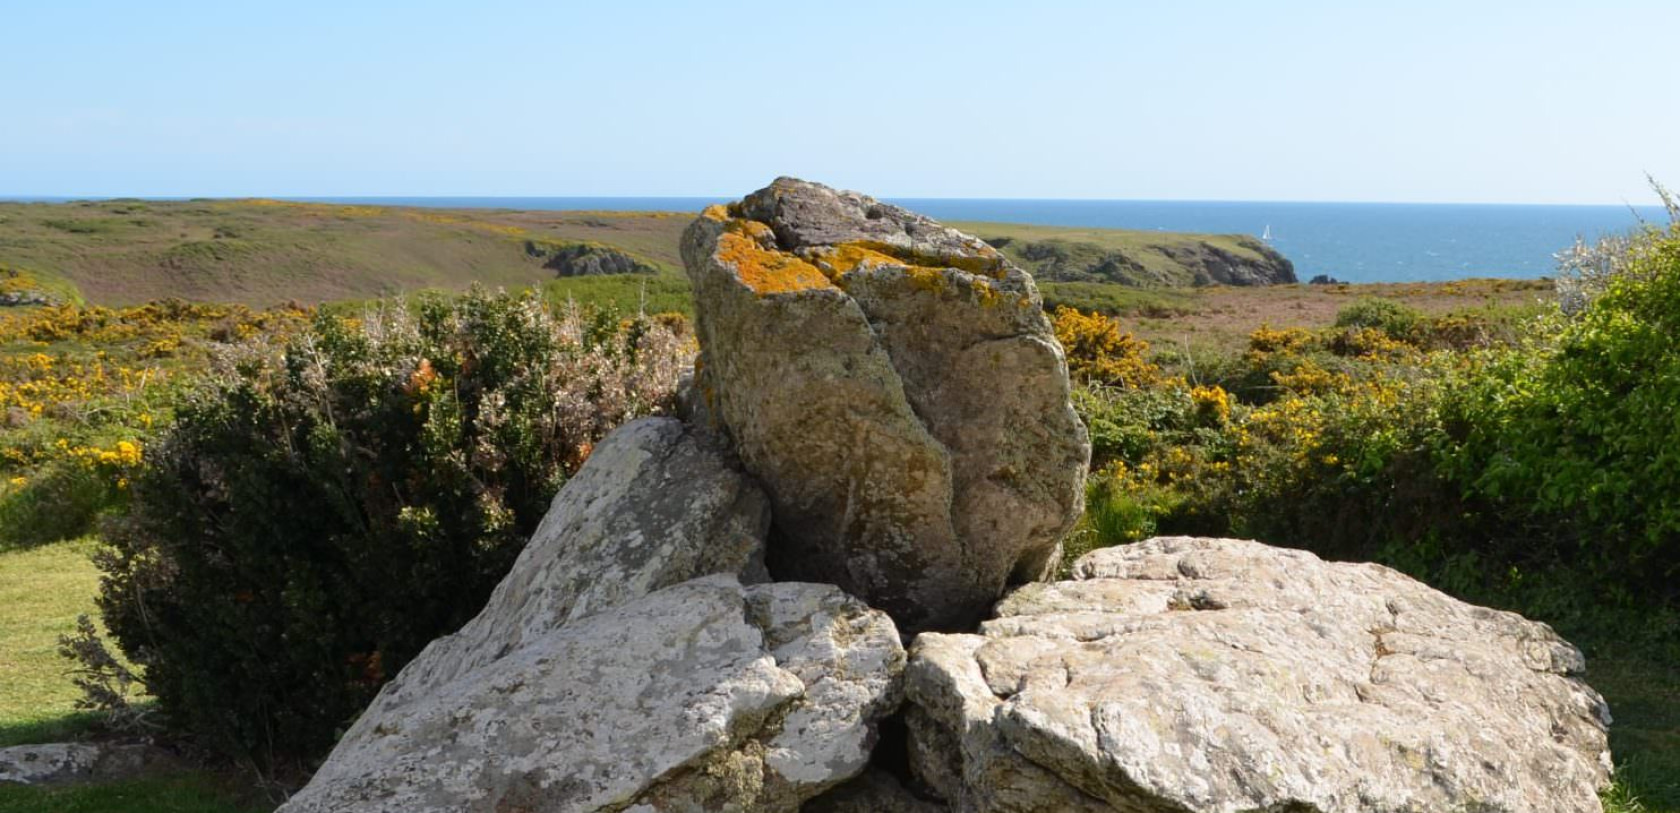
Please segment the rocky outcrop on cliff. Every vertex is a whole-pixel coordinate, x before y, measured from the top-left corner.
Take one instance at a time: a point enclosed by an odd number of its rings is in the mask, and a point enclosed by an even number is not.
[[[656,274],[658,268],[619,249],[600,243],[581,241],[532,241],[525,242],[526,254],[540,261],[543,267],[555,271],[557,277],[585,276],[613,274]]]
[[[1267,244],[1252,237],[1238,236],[1235,251],[1210,242],[1184,246],[1162,246],[1156,250],[1193,271],[1193,284],[1198,286],[1215,285],[1256,286],[1297,283],[1293,263]]]
[[[921,635],[907,674],[912,766],[925,784],[963,813],[1072,810],[1160,813],[1295,810],[1343,813],[1374,811],[1596,812],[1610,773],[1604,701],[1582,681],[1582,655],[1545,626],[1512,614],[1467,605],[1379,565],[1327,563],[1310,554],[1238,540],[1163,538],[1089,554],[1075,564],[1075,581],[1030,585],[1012,594],[976,635]]]
[[[1056,561],[1059,541],[1079,515],[1090,442],[1069,401],[1066,365],[1030,277],[982,242],[917,214],[859,195],[785,177],[729,207],[713,207],[684,236],[683,253],[694,290],[701,355],[697,384],[706,413],[770,494],[775,511],[767,561],[776,578],[829,581],[887,611],[906,629],[953,629],[974,623],[1008,586],[1042,578]]]
[[[1057,237],[1030,239],[1000,235],[987,237],[987,242],[1032,272],[1035,277],[1045,281],[1110,283],[1141,287],[1177,287],[1219,285],[1256,286],[1297,283],[1292,262],[1263,241],[1244,235],[1189,235],[1140,232],[1115,232],[1108,240],[1121,245],[1105,245],[1080,239]]]

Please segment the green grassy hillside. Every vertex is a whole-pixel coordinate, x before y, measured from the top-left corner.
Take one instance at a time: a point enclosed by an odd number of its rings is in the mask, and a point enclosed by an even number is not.
[[[612,246],[651,266],[674,274],[680,267],[676,240],[690,216],[676,213],[522,212],[499,210],[440,210],[399,207],[322,205],[260,200],[226,200],[171,202],[120,200],[61,204],[0,203],[0,264],[61,292],[70,285],[91,303],[121,306],[165,297],[265,305],[294,300],[309,303],[436,288],[461,289],[474,282],[511,287],[531,285],[556,275],[543,265],[553,245],[587,241]]]
[[[686,285],[678,249],[679,236],[694,215],[674,212],[564,212],[310,204],[259,199],[174,201],[115,200],[68,203],[0,203],[0,290],[34,287],[61,301],[82,299],[100,305],[128,305],[167,297],[264,306],[291,301],[311,303],[364,298],[431,288],[462,289],[475,282],[513,288],[556,278],[548,263],[561,245],[592,244],[618,249],[658,273],[607,277],[569,278],[552,285],[556,297],[604,298],[631,306],[648,298],[650,308],[686,310]],[[1170,287],[1207,283],[1221,266],[1267,267],[1266,247],[1247,237],[976,223],[954,224],[999,244],[1005,253],[1044,280],[1074,284],[1119,283],[1131,286]]]

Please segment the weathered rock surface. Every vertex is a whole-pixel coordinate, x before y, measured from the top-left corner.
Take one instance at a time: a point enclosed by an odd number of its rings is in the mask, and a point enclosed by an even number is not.
[[[1580,678],[1585,664],[1579,652],[1541,623],[1462,603],[1380,565],[1326,563],[1311,554],[1234,540],[1163,538],[1089,554],[1075,564],[1076,581],[1029,585],[1008,596],[978,635],[924,634],[917,639],[906,677],[912,765],[920,778],[952,801],[957,811],[1125,811],[1129,813],[1281,811],[1388,813],[1471,810],[1481,813],[1569,813],[1601,810],[1596,792],[1608,783],[1607,707]]]
[[[958,628],[975,622],[1008,585],[1043,577],[1056,558],[1060,538],[1082,510],[1082,484],[1089,451],[1087,434],[1069,404],[1066,366],[1030,277],[982,242],[918,215],[861,195],[785,178],[731,206],[711,208],[684,233],[683,254],[695,293],[702,366],[697,380],[706,414],[730,438],[745,467],[765,484],[775,506],[768,565],[777,578],[831,582],[883,609],[910,630]]]
[[[282,808],[285,813],[403,813],[629,811],[787,811],[862,771],[868,762],[875,722],[898,704],[904,653],[890,619],[829,585],[782,583],[743,587],[731,576],[712,576],[676,585],[542,634],[501,658],[398,705],[381,700],[347,735],[309,785]]]
[[[1208,242],[1187,246],[1163,246],[1156,249],[1167,257],[1192,269],[1194,286],[1216,285],[1255,286],[1297,283],[1293,262],[1267,244],[1255,238],[1244,236],[1237,239],[1238,247],[1253,256],[1246,256]]]
[[[525,245],[527,254],[543,263],[543,267],[555,271],[557,277],[587,276],[613,274],[656,274],[658,268],[614,247],[599,243],[578,241],[557,242],[541,241],[527,241]]]
[[[662,417],[630,422],[607,437],[556,496],[549,511],[513,567],[479,615],[454,634],[436,640],[382,690],[320,772],[325,777],[374,768],[363,760],[374,746],[396,748],[386,732],[402,729],[407,718],[438,703],[469,702],[498,676],[536,668],[526,662],[543,658],[559,628],[695,577],[723,573],[749,581],[764,581],[763,542],[769,524],[769,502],[762,490],[680,422]],[[491,765],[533,744],[486,742],[478,759]],[[494,727],[493,712],[522,718],[524,710],[487,703],[477,709],[485,726]],[[402,745],[424,754],[433,744],[411,738]],[[305,794],[334,794],[317,788],[319,777]],[[395,788],[400,779],[387,777]]]
[[[142,742],[78,742],[23,745],[0,749],[0,785],[44,785],[107,782],[149,773],[153,774],[178,767],[178,762],[172,754],[154,745]]]
[[[766,581],[762,550],[769,522],[769,502],[762,490],[680,422],[669,418],[646,418],[624,425],[601,441],[582,468],[564,485],[508,575],[497,587],[481,613],[457,632],[434,641],[383,690],[363,719],[392,703],[419,696],[502,657],[563,624],[682,581],[714,573],[733,573],[748,582]]]

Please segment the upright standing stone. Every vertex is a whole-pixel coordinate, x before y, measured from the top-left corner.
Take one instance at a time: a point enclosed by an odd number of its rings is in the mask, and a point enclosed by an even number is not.
[[[734,204],[710,209],[687,230],[681,248],[694,288],[702,353],[697,381],[702,411],[730,438],[745,467],[765,484],[774,505],[768,565],[776,578],[831,582],[887,611],[907,630],[959,628],[977,621],[1009,585],[1042,578],[1056,562],[1060,539],[1080,515],[1089,437],[1070,405],[1066,365],[1030,277],[983,242],[901,208],[808,182],[784,178]]]

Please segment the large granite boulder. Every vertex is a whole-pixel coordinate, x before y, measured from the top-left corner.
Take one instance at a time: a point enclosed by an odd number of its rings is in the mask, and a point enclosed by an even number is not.
[[[679,420],[658,417],[636,420],[615,430],[597,445],[586,462],[558,493],[535,533],[481,612],[457,632],[434,641],[385,688],[361,719],[365,722],[384,708],[406,701],[482,667],[563,624],[677,583],[708,574],[731,573],[748,582],[767,581],[762,554],[769,521],[769,502],[761,488]]]
[[[1059,540],[1080,514],[1089,440],[1070,404],[1066,365],[1030,277],[981,241],[918,215],[858,194],[785,178],[737,203],[708,209],[685,233],[681,250],[694,288],[700,349],[699,410],[730,439],[744,466],[764,483],[775,507],[768,562],[776,578],[831,582],[887,611],[908,630],[964,628],[975,623],[1008,586],[1044,577],[1057,559]]]
[[[369,743],[418,710],[446,700],[440,694],[468,691],[497,671],[518,667],[497,665],[508,658],[530,657],[530,646],[545,646],[555,632],[567,624],[696,577],[723,572],[749,582],[764,581],[763,543],[769,522],[769,501],[761,489],[680,421],[650,417],[627,424],[606,437],[559,493],[529,543],[479,615],[457,632],[434,641],[382,690],[322,768],[323,777],[369,768],[362,760]],[[488,743],[481,759],[499,760],[499,752]],[[319,778],[305,794],[318,793]],[[422,751],[425,743],[409,743]]]
[[[1009,596],[977,635],[922,634],[916,642],[906,677],[912,767],[920,779],[963,811],[1124,811],[1128,813],[1235,813],[1239,811],[1569,813],[1601,810],[1597,792],[1609,783],[1608,709],[1582,680],[1583,656],[1546,626],[1513,614],[1467,605],[1379,565],[1327,563],[1308,553],[1234,540],[1163,538],[1088,554],[1075,564],[1075,581],[1028,585]]]
[[[829,585],[790,583],[745,586],[722,574],[679,584],[526,639],[514,651],[398,705],[382,700],[348,733],[308,786],[280,809],[285,813],[494,813],[796,811],[803,802],[865,770],[873,743],[875,722],[898,705],[904,653],[891,619]]]

